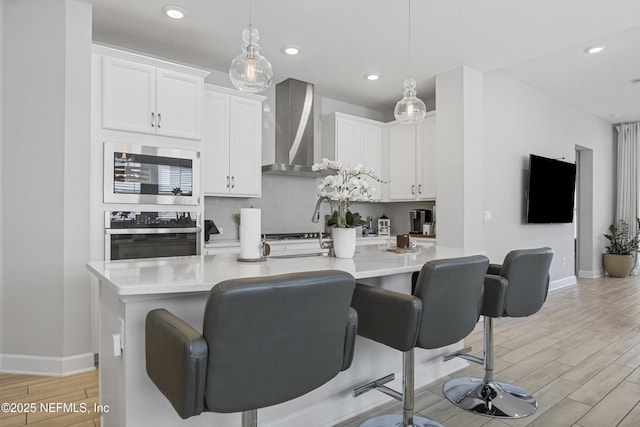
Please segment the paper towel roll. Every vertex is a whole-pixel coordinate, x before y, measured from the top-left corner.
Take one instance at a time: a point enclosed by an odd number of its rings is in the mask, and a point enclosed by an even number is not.
[[[242,208],[240,211],[240,258],[250,260],[260,259],[261,255],[261,210],[253,208]]]

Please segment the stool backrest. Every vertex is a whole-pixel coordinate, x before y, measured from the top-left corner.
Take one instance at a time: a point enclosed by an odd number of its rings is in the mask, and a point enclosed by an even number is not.
[[[531,315],[539,311],[547,297],[549,282],[549,271],[554,251],[547,247],[542,248],[515,250],[508,253],[501,268],[500,275],[508,280],[504,309],[504,315],[511,317],[522,317]]]
[[[418,275],[414,295],[422,300],[423,308],[418,335],[417,346],[424,348],[438,348],[458,342],[471,332],[479,319],[482,302],[484,279],[489,263],[488,258],[482,255],[466,257],[431,261],[425,264]]]
[[[355,281],[350,274],[338,271],[321,271],[232,280],[220,283],[212,289],[205,309],[203,334],[209,346],[205,401],[209,410],[216,412],[236,412],[274,405],[302,395],[318,387],[337,375],[342,369],[345,344],[345,333]]]

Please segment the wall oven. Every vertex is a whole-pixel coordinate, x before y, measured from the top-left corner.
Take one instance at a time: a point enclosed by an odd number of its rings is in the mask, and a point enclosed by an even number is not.
[[[105,260],[115,260],[196,255],[200,254],[200,236],[201,230],[199,212],[143,212],[121,211],[106,211],[105,216]]]
[[[195,205],[199,205],[199,196],[200,152],[162,147],[155,147],[113,142],[104,142],[104,203],[131,203]]]

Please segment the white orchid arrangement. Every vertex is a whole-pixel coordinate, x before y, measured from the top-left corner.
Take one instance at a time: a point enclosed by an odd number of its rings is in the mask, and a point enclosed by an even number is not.
[[[311,170],[316,171],[332,170],[336,172],[321,179],[318,194],[321,198],[325,198],[331,202],[333,215],[327,224],[342,228],[353,227],[364,224],[357,213],[353,214],[349,210],[351,202],[362,201],[372,201],[377,190],[368,183],[366,177],[384,183],[371,168],[361,164],[354,166],[343,166],[339,161],[333,161],[323,158],[321,162],[313,165]]]

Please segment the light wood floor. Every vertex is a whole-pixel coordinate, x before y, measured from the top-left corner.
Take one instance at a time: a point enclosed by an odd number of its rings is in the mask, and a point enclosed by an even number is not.
[[[640,277],[623,278],[580,279],[578,285],[551,292],[542,310],[527,319],[500,319],[494,322],[495,331],[496,379],[514,383],[532,393],[539,403],[539,409],[531,416],[515,420],[498,420],[468,413],[457,408],[442,396],[442,385],[448,378],[426,387],[417,394],[415,412],[451,427],[470,427],[474,426],[497,427],[513,426],[550,427],[640,427]],[[71,377],[59,378],[0,374],[0,403],[84,402],[91,411],[98,401],[98,380],[96,371]],[[96,413],[43,413],[39,411],[33,414],[14,414],[0,413],[0,427],[29,425],[40,426],[100,426],[100,420]],[[355,427],[365,418],[381,413],[398,412],[400,405],[392,404],[338,426]],[[475,355],[482,356],[482,332],[480,326],[467,338],[466,343],[473,346]],[[472,365],[454,376],[482,376],[481,366]]]
[[[100,414],[94,412],[94,404],[99,404],[98,391],[98,375],[97,371],[65,377],[51,377],[41,376],[0,374],[0,402],[3,406],[0,412],[0,427],[34,426],[43,427],[61,427],[65,426],[84,427],[91,427],[100,426]]]

